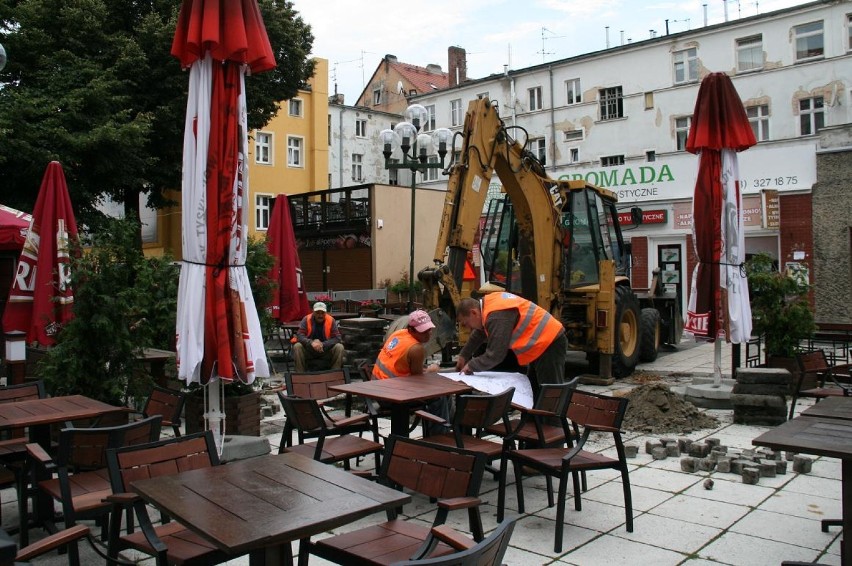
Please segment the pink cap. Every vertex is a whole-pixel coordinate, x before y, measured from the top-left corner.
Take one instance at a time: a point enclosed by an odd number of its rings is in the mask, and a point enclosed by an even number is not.
[[[408,326],[411,327],[418,332],[424,332],[435,327],[428,313],[422,310],[414,310],[409,316]]]

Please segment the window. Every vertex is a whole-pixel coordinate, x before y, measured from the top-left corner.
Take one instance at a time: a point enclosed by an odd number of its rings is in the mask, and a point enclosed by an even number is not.
[[[654,108],[654,92],[644,92],[644,109],[649,110]]]
[[[399,185],[398,174],[398,169],[388,169],[388,185]],[[395,164],[399,163],[399,159],[392,158],[387,161],[391,164]]]
[[[528,89],[529,111],[539,110],[542,108],[541,87],[536,87]]]
[[[847,50],[852,51],[852,13],[847,16]]]
[[[529,140],[529,145],[530,151],[542,164],[546,163],[546,147],[545,138],[537,138]]]
[[[428,115],[425,123],[422,128],[422,131],[426,131],[426,132],[435,130],[436,126],[435,105],[425,105]]]
[[[352,153],[352,173],[351,177],[353,181],[359,182],[363,180],[363,155]]]
[[[649,162],[655,162],[656,160],[656,152],[653,150],[650,150],[646,151],[646,161]]]
[[[600,158],[601,166],[606,167],[624,165],[624,155],[614,155],[612,156],[605,156]]]
[[[455,99],[450,101],[451,111],[451,117],[450,122],[452,126],[458,126],[462,124],[462,108],[461,99]]]
[[[356,137],[367,137],[367,120],[363,119],[356,119],[355,124],[355,133]]]
[[[327,132],[328,145],[331,145],[332,137],[332,117],[329,113],[328,117]]]
[[[255,141],[255,162],[261,164],[272,165],[272,134],[264,132],[256,132]]]
[[[423,171],[422,175],[424,181],[437,181],[439,169],[437,168],[430,168]],[[430,156],[428,159],[428,163],[433,164],[438,164],[440,159],[436,156]]]
[[[257,194],[255,198],[255,230],[267,230],[269,226],[269,222],[271,213],[271,209],[272,197],[268,195],[261,195]]]
[[[380,88],[377,88],[373,90],[373,105],[380,105],[382,102],[382,92]]]
[[[698,71],[697,48],[691,48],[685,50],[674,52],[673,56],[674,72],[674,80],[675,84],[698,80]]]
[[[581,141],[584,139],[584,128],[579,129],[564,131],[564,141],[568,142]]]
[[[675,126],[676,148],[679,151],[685,151],[687,140],[691,123],[691,116],[687,116],[685,117],[681,117],[675,118]]]
[[[756,139],[758,141],[764,141],[769,140],[769,116],[768,105],[759,105],[755,106],[750,106],[746,108],[747,115]]]
[[[565,82],[566,86],[566,92],[567,104],[570,105],[580,103],[582,95],[580,88],[580,79],[570,79]]]
[[[809,60],[822,57],[824,52],[823,21],[818,21],[805,24],[794,27],[796,54],[795,59],[797,62]]]
[[[737,72],[745,72],[763,68],[762,34],[759,34],[739,39],[736,39]]]
[[[823,97],[812,97],[814,98],[803,99],[799,101],[800,117],[801,135],[810,135],[815,133],[824,127],[824,101]]]
[[[288,166],[295,167],[303,167],[303,162],[302,150],[303,146],[303,138],[292,136],[288,136],[287,141],[287,154],[288,158],[287,162]]]
[[[489,92],[485,91],[487,92],[480,93],[476,95],[478,99],[489,99]]]
[[[623,117],[623,105],[622,86],[599,89],[600,118],[602,121],[615,119]]]
[[[571,163],[575,163],[579,161],[579,148],[570,148],[570,159]]]
[[[289,116],[302,117],[302,107],[303,107],[301,99],[294,98],[289,100],[288,106],[289,110]]]

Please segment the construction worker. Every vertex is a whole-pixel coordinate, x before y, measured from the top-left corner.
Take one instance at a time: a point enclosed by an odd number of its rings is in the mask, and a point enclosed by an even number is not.
[[[295,371],[300,372],[307,372],[307,362],[311,360],[321,360],[324,367],[318,369],[340,369],[343,365],[345,350],[337,321],[327,313],[327,305],[323,302],[316,302],[313,307],[313,312],[302,319],[299,328],[292,339]]]

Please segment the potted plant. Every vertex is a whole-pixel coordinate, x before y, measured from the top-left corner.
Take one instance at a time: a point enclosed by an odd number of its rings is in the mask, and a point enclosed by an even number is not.
[[[748,279],[750,299],[753,319],[753,332],[762,337],[765,349],[767,366],[785,368],[795,374],[798,370],[795,359],[800,343],[813,335],[815,328],[814,316],[808,301],[808,293],[809,287],[806,280],[779,272],[775,267],[773,258],[766,254],[756,254],[745,265]]]
[[[361,314],[368,317],[374,317],[383,312],[384,306],[381,302],[372,300],[368,300],[364,301],[361,301],[359,307]]]

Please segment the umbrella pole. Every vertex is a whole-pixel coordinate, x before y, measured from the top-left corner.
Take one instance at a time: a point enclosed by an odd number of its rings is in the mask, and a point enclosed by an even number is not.
[[[207,424],[207,430],[212,430],[215,445],[219,456],[221,457],[223,450],[225,431],[225,415],[222,409],[222,405],[224,384],[223,380],[219,378],[208,384],[205,388],[205,412],[204,416]]]
[[[717,338],[714,342],[714,386],[720,386],[722,382],[721,370],[722,356],[722,342]]]

